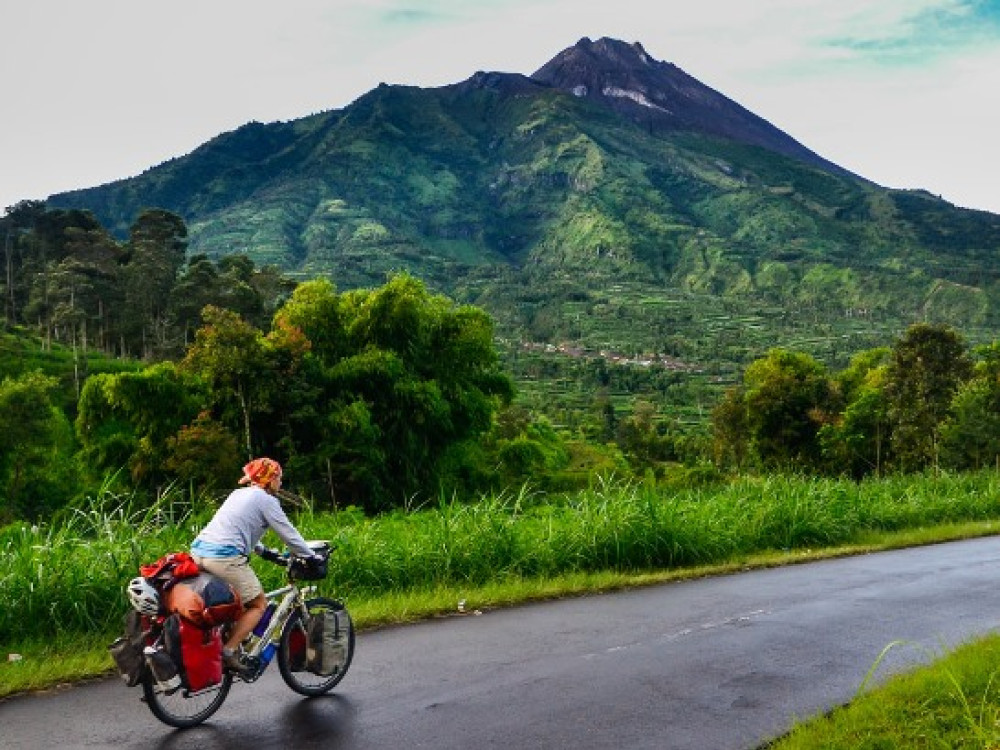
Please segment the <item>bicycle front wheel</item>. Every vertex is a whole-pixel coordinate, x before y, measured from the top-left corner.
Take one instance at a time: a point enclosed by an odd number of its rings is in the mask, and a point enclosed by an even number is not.
[[[286,684],[297,693],[308,696],[322,695],[334,688],[345,676],[353,658],[355,639],[353,624],[344,603],[331,599],[319,597],[307,600],[306,604],[310,620],[304,621],[300,611],[293,612],[283,628],[277,655],[279,670]],[[333,617],[337,627],[326,643],[334,655],[328,653],[321,666],[310,643],[310,624],[321,617]]]
[[[200,691],[191,693],[185,687],[172,692],[165,692],[149,674],[143,681],[144,699],[154,716],[167,725],[179,728],[193,727],[203,722],[215,713],[225,701],[232,684],[233,676],[225,672],[220,683]]]

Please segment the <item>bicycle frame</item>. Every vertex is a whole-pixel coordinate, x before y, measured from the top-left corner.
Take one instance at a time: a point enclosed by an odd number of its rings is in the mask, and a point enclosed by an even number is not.
[[[265,596],[269,603],[278,603],[264,631],[259,637],[253,633],[247,638],[251,645],[246,653],[250,659],[259,660],[259,666],[255,671],[254,680],[261,675],[270,662],[286,622],[296,607],[307,617],[306,598],[317,590],[316,585],[297,586],[293,584],[288,584],[282,587],[266,593]]]

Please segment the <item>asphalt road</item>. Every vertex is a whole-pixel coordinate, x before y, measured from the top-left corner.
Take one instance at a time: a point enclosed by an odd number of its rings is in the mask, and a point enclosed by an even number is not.
[[[206,750],[436,748],[565,749],[747,750],[784,731],[794,719],[849,701],[886,645],[897,640],[876,674],[881,678],[994,628],[1000,609],[1000,538],[976,540],[739,574],[451,618],[359,634],[354,665],[333,696],[303,700],[284,686],[274,665],[256,685],[236,684],[227,702],[206,725],[183,732],[159,724],[140,701],[140,692],[114,679],[0,702],[0,748],[7,750],[50,748],[196,748]]]

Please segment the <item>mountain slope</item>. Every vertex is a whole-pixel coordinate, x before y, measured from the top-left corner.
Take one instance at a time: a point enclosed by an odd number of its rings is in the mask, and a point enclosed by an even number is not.
[[[921,191],[887,191],[828,162],[770,124],[666,62],[654,61],[639,44],[583,39],[531,75],[480,72],[461,82],[433,89],[380,85],[345,108],[286,123],[252,123],[129,180],[51,197],[49,205],[92,209],[104,224],[122,236],[142,206],[156,205],[179,213],[189,225],[192,253],[249,253],[258,264],[273,263],[298,276],[330,275],[341,288],[379,284],[391,270],[407,269],[450,294],[484,305],[496,316],[504,333],[521,339],[572,340],[594,346],[664,349],[700,360],[741,361],[776,341],[823,339],[829,348],[849,334],[866,345],[874,328],[890,331],[915,318],[941,320],[966,328],[997,323],[1000,216],[956,208]]]

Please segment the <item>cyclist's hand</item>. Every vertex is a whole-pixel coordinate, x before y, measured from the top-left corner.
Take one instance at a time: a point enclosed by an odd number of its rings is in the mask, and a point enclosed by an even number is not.
[[[283,564],[287,560],[287,556],[274,549],[268,548],[258,543],[255,548],[255,552],[264,559],[274,563]]]

